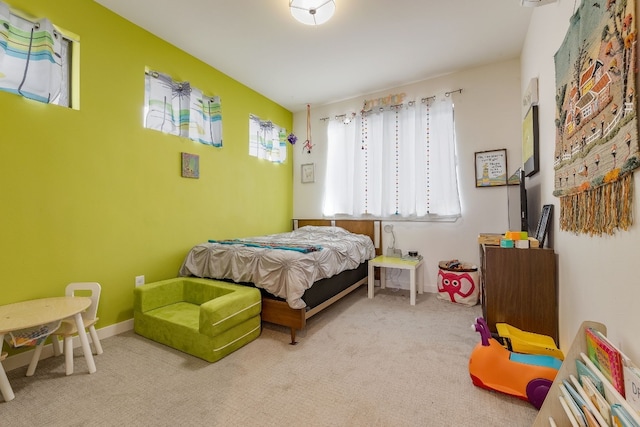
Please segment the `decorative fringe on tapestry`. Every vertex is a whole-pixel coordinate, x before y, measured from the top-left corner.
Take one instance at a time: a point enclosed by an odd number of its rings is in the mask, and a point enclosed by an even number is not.
[[[560,224],[560,230],[593,235],[614,234],[616,229],[627,230],[633,223],[633,173],[628,173],[619,179],[585,191],[561,197]]]

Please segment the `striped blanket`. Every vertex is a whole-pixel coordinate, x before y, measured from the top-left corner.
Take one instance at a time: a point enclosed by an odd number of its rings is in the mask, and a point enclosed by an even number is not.
[[[289,242],[268,242],[238,239],[226,240],[211,240],[210,238],[209,243],[214,243],[232,245],[241,245],[249,247],[266,248],[286,250],[290,250],[305,253],[315,252],[323,249],[321,246],[311,245],[293,244]]]

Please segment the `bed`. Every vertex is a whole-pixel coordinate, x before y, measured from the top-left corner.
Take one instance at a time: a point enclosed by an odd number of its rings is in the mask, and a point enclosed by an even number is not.
[[[291,344],[296,344],[296,331],[305,328],[307,319],[321,311],[367,282],[367,261],[380,253],[380,222],[371,220],[300,220],[293,220],[293,232],[231,240],[211,240],[194,246],[187,255],[179,271],[180,276],[191,276],[225,280],[245,285],[258,287],[262,294],[262,321],[290,328]]]

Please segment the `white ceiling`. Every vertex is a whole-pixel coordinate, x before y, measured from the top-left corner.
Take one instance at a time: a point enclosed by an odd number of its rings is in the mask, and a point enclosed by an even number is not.
[[[293,20],[286,0],[94,0],[112,11],[194,56],[293,112],[303,111],[306,104],[321,105],[388,89],[476,66],[519,57],[532,12],[531,8],[522,7],[520,0],[336,0],[336,13],[328,23],[317,27],[310,27]]]

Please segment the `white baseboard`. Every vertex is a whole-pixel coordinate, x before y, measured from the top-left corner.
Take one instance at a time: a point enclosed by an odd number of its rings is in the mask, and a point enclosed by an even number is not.
[[[28,366],[31,360],[34,350],[32,349],[9,357],[2,362],[5,371],[10,371],[17,368]],[[100,340],[126,332],[133,329],[133,319],[128,320],[96,330]],[[43,347],[40,360],[53,356],[53,348],[51,344],[47,344]],[[80,347],[81,345],[78,337],[77,336],[73,338],[73,348]]]
[[[438,293],[438,289],[436,284],[424,284],[424,292],[427,293]]]

